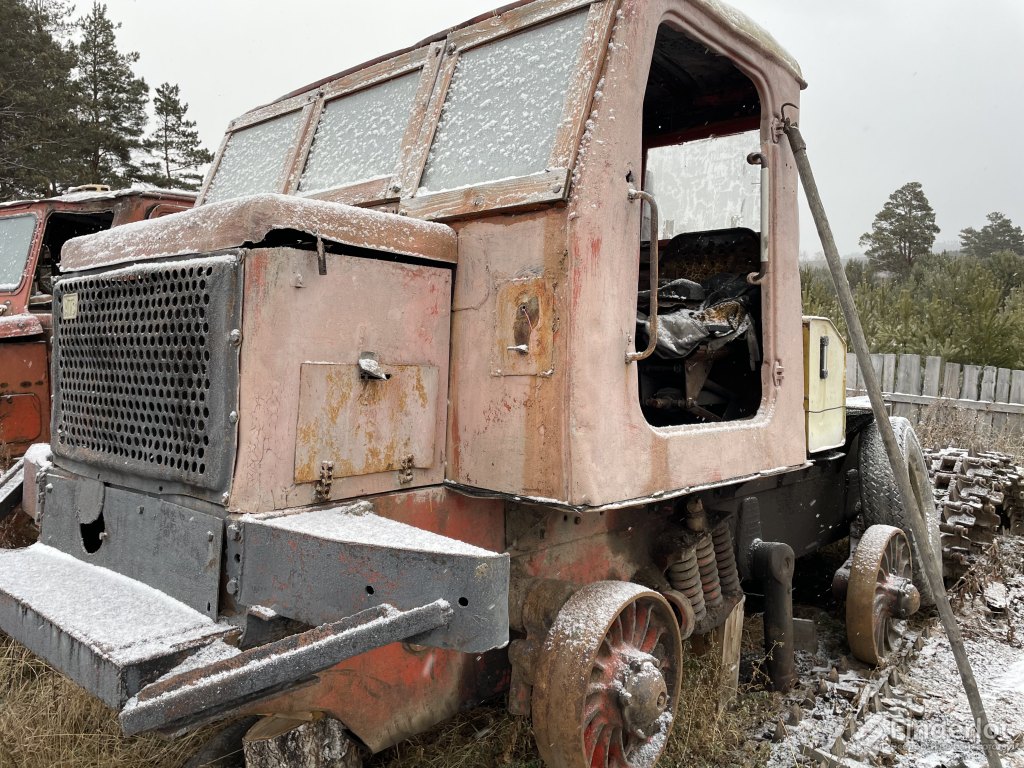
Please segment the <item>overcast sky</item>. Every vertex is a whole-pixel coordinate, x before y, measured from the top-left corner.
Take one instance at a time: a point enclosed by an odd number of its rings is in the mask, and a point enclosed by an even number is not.
[[[937,215],[940,242],[955,243],[963,226],[983,226],[986,214],[997,209],[1024,226],[1024,180],[1020,169],[1024,134],[1024,3],[1019,0],[862,0],[826,3],[820,0],[731,0],[734,4],[768,29],[799,61],[810,87],[802,94],[801,125],[841,252],[852,252],[891,192],[909,181],[920,181]],[[385,0],[355,3],[350,0],[173,0],[107,0],[109,17],[122,24],[117,37],[121,51],[137,50],[141,57],[135,69],[153,88],[165,81],[179,84],[207,147],[215,149],[230,119],[296,88],[389,51],[403,47],[500,4],[503,0]],[[821,249],[806,211],[801,215],[802,251],[813,254]],[[75,0],[81,12],[91,6],[90,0]]]

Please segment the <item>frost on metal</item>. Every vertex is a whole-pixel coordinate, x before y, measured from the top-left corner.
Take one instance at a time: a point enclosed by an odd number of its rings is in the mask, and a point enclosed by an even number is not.
[[[659,236],[664,239],[683,232],[697,232],[740,227],[760,231],[760,168],[746,161],[747,154],[760,150],[759,132],[755,130],[727,136],[715,137],[673,146],[650,149],[648,165],[661,212]]]
[[[432,258],[453,262],[457,260],[457,241],[454,231],[445,225],[417,220],[388,213],[321,200],[299,198],[280,194],[264,193],[197,207],[172,216],[130,224],[72,240],[65,246],[61,270],[68,272],[161,258],[178,257],[242,246],[246,243],[259,243],[273,230],[293,230],[320,235],[324,239],[357,247]]]
[[[256,193],[277,191],[281,188],[284,165],[299,126],[302,110],[292,112],[235,132],[229,140],[205,199],[207,203]]]
[[[801,84],[805,85],[801,70],[797,61],[773,36],[743,13],[730,5],[720,0],[698,0],[704,5],[715,15],[724,21],[736,32],[761,47],[767,52],[782,63]]]
[[[306,166],[299,183],[299,192],[307,193],[334,188],[346,184],[392,174],[397,166],[402,138],[408,122],[420,77],[419,70],[326,103],[319,122]]]
[[[326,540],[397,549],[431,552],[478,557],[492,557],[494,553],[461,541],[375,515],[364,506],[357,504],[343,507],[326,509],[268,518],[262,521],[266,526],[281,530],[313,535]]]
[[[462,53],[450,86],[424,173],[421,192],[440,191],[506,178],[527,176],[545,170],[563,113],[572,73],[576,70],[587,14],[585,9],[520,33],[484,44]]]
[[[33,214],[22,215],[0,218],[0,290],[13,291],[20,284],[37,220]]]

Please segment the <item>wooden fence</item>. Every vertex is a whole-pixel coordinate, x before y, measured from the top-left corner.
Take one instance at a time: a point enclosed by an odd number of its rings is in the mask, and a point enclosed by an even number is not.
[[[908,354],[872,354],[872,363],[886,400],[891,406],[893,415],[904,416],[913,420],[919,419],[924,408],[939,402],[979,412],[979,417],[997,429],[1024,430],[1024,370],[946,363],[939,357]],[[847,359],[847,394],[852,395],[865,394],[863,379],[852,352]]]

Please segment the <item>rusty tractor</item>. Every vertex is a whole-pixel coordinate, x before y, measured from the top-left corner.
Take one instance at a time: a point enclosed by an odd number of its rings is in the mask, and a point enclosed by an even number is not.
[[[679,710],[683,640],[713,632],[742,610],[745,593],[762,596],[772,685],[784,690],[794,681],[792,588],[800,557],[854,534],[852,556],[836,574],[854,652],[870,664],[883,658],[924,595],[915,584],[915,551],[890,479],[863,470],[875,461],[871,414],[845,406],[845,343],[828,320],[800,317],[796,173],[779,119],[797,114],[803,79],[796,63],[765,31],[713,0],[537,0],[509,6],[403,50],[297,90],[232,122],[192,211],[68,243],[54,295],[52,439],[26,462],[25,507],[41,526],[38,544],[0,553],[0,626],[115,709],[126,732],[178,732],[230,714],[321,716],[340,721],[364,749],[379,751],[475,704],[504,694],[513,713],[532,717],[539,753],[550,768],[651,767]],[[932,496],[912,429],[903,438],[920,493]]]
[[[61,196],[47,199],[0,203],[0,452],[0,462],[19,458],[32,443],[49,441],[50,417],[50,346],[53,282],[61,274],[61,260],[64,244],[73,237],[99,232],[123,224],[158,217],[190,208],[195,200],[193,193],[152,189],[111,190],[100,185],[86,185]],[[0,519],[20,503],[22,472],[20,461],[0,475]]]

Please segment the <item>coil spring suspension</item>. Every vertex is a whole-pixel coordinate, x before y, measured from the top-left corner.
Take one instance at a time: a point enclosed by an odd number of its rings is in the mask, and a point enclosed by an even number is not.
[[[717,608],[723,604],[722,591],[714,544],[711,534],[704,533],[698,540],[696,547],[696,554],[704,596],[705,605],[709,609]]]
[[[689,601],[693,610],[695,621],[699,622],[706,617],[706,607],[704,593],[701,583],[701,576],[695,549],[691,547],[683,550],[680,560],[674,563],[667,569],[666,576],[673,589],[685,595]]]
[[[726,595],[734,595],[741,592],[741,587],[733,545],[733,541],[730,529],[725,522],[714,529],[712,533],[719,577],[722,591]]]

